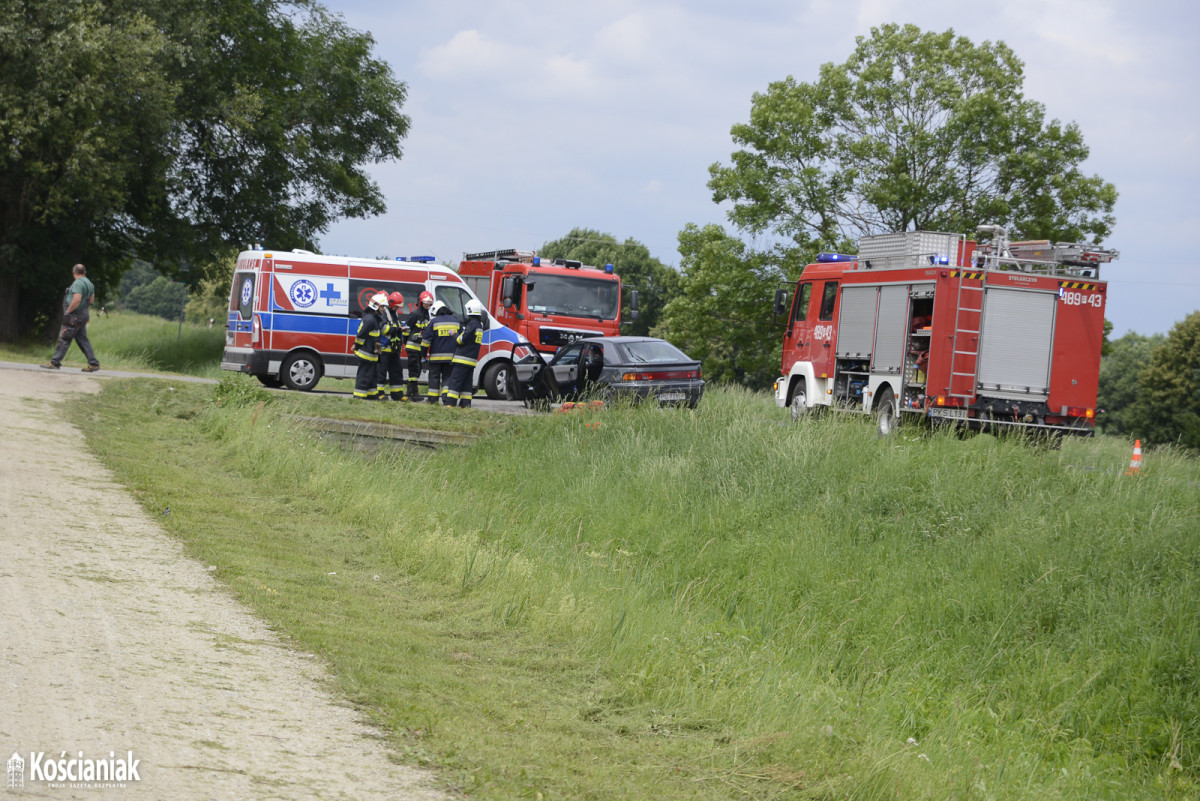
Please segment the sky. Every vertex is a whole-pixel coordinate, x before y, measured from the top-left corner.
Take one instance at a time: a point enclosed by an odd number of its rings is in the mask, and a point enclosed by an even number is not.
[[[370,166],[389,206],[384,216],[338,222],[319,240],[323,252],[364,257],[427,255],[455,265],[466,252],[504,248],[534,250],[580,226],[639,242],[666,265],[678,266],[677,234],[687,223],[731,225],[706,186],[709,165],[731,161],[730,126],[748,121],[753,94],[790,75],[800,82],[815,82],[822,63],[843,63],[874,25],[912,23],[929,32],[951,29],[975,42],[1003,40],[1025,64],[1024,95],[1045,105],[1047,117],[1078,124],[1091,153],[1082,170],[1113,183],[1119,192],[1114,233],[1102,244],[1120,250],[1121,258],[1101,272],[1110,285],[1106,313],[1116,335],[1164,333],[1200,305],[1200,5],[1186,0],[996,0],[986,3],[939,0],[694,0],[690,2],[538,0],[324,0],[350,27],[373,34],[376,57],[387,62],[409,92],[403,109],[412,121],[401,160]]]

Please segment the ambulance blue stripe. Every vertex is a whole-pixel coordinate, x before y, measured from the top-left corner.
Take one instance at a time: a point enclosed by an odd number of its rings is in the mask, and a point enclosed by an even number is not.
[[[518,336],[515,331],[505,326],[500,326],[502,327],[490,329],[484,332],[482,343],[486,345],[500,342],[511,343],[515,343],[519,341]]]
[[[343,317],[332,317],[323,315],[274,313],[260,315],[265,328],[277,332],[296,332],[341,335],[352,335],[356,333],[359,320]]]

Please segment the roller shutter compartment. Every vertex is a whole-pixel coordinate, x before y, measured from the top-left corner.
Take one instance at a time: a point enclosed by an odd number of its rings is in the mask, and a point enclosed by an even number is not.
[[[878,287],[851,286],[843,288],[842,293],[837,335],[837,347],[836,354],[838,358],[869,359],[871,355],[875,329],[875,318]]]
[[[1051,292],[993,287],[987,287],[984,298],[977,385],[979,394],[1045,400],[1048,394],[1057,295]]]

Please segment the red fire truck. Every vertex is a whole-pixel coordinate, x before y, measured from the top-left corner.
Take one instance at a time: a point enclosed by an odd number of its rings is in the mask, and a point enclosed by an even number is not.
[[[609,263],[603,269],[584,265],[579,260],[541,259],[532,251],[508,249],[466,254],[457,272],[499,322],[527,339],[539,351],[551,355],[560,347],[582,338],[618,335],[621,318],[621,281]],[[497,360],[481,374],[481,384],[491,399],[508,396],[513,375],[511,362]],[[630,299],[632,317],[636,319],[636,291]]]
[[[783,346],[782,374],[775,384],[776,404],[790,408],[793,420],[823,406],[873,414],[883,435],[907,417],[923,417],[976,428],[1016,427],[1084,435],[1093,434],[1107,286],[1099,277],[1100,265],[1119,257],[1116,251],[1083,244],[1042,241],[1009,242],[1002,226],[979,226],[980,242],[952,234],[918,231],[862,237],[858,255],[824,254],[805,268],[799,281],[777,290],[775,314],[787,313],[786,296],[792,296]]]

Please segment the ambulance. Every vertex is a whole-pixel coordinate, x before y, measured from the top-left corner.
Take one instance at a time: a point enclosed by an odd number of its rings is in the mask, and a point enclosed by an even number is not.
[[[328,256],[301,250],[280,251],[258,247],[239,253],[230,291],[222,369],[254,375],[263,385],[311,392],[323,377],[354,380],[358,366],[352,347],[363,311],[373,294],[399,292],[405,299],[400,314],[406,317],[417,305],[420,292],[429,291],[465,321],[465,304],[476,296],[454,271],[425,256],[391,260]],[[477,387],[480,375],[499,359],[509,363],[534,358],[530,342],[489,315],[474,379]]]

